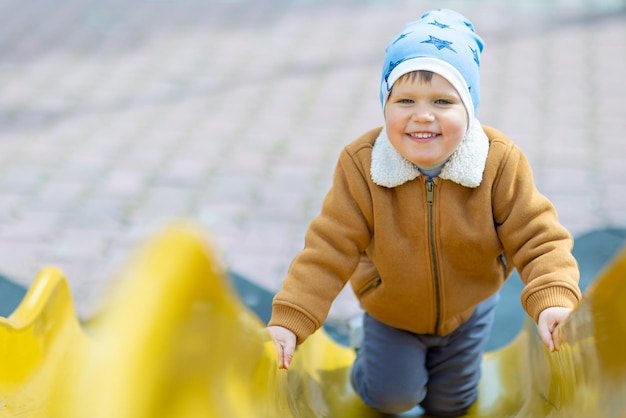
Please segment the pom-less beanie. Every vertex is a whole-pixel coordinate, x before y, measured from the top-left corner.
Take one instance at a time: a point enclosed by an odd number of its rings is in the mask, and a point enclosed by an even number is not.
[[[460,13],[450,10],[441,9],[427,12],[418,20],[408,23],[394,41],[388,45],[382,73],[380,100],[384,107],[392,86],[401,76],[412,71],[423,70],[434,72],[445,78],[456,88],[467,110],[470,123],[475,117],[480,98],[480,82],[479,77],[480,55],[483,49],[483,40],[477,35],[471,22]]]

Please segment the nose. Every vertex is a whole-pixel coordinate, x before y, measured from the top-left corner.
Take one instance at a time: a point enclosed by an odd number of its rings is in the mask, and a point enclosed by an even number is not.
[[[416,122],[430,122],[434,120],[434,114],[429,106],[422,104],[417,104],[414,109],[412,116],[412,120]]]

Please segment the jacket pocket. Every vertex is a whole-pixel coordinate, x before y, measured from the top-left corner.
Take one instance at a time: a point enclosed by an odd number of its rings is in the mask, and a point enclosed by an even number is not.
[[[503,280],[507,280],[509,275],[508,265],[507,260],[504,254],[505,253],[500,253],[498,257],[502,269],[503,275]]]
[[[373,279],[367,283],[361,288],[359,290],[357,294],[359,298],[361,298],[378,287],[382,282],[382,280],[380,276],[378,276]]]

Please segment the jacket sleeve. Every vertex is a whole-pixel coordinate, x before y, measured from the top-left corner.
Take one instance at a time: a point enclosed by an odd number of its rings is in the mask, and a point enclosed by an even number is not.
[[[326,318],[332,302],[349,279],[358,264],[361,254],[369,244],[372,227],[371,222],[372,202],[367,180],[368,172],[356,162],[351,153],[344,149],[340,156],[334,175],[332,186],[324,200],[321,212],[311,223],[305,237],[305,248],[295,258],[283,282],[282,289],[275,295],[269,325],[277,325],[285,327],[295,333],[298,345],[322,325]]]
[[[551,202],[537,190],[529,163],[524,155],[516,145],[509,143],[509,147],[504,154],[497,183],[494,184],[493,194],[495,222],[508,259],[512,260],[525,285],[521,295],[522,306],[535,321],[545,308],[557,306],[574,308],[582,297],[578,286],[579,276],[578,265],[571,252],[573,245],[572,237],[560,223],[555,209]]]

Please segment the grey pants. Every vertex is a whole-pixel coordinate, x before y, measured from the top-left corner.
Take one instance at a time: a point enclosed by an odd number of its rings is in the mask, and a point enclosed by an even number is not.
[[[428,415],[447,417],[463,415],[477,398],[482,357],[493,323],[495,306],[499,298],[499,294],[495,294],[478,305],[471,317],[451,334],[444,336],[425,334],[415,334],[388,326],[378,321],[366,313],[363,320],[363,340],[352,369],[352,383],[357,393],[366,404],[384,413],[394,414],[409,410],[419,404]]]

